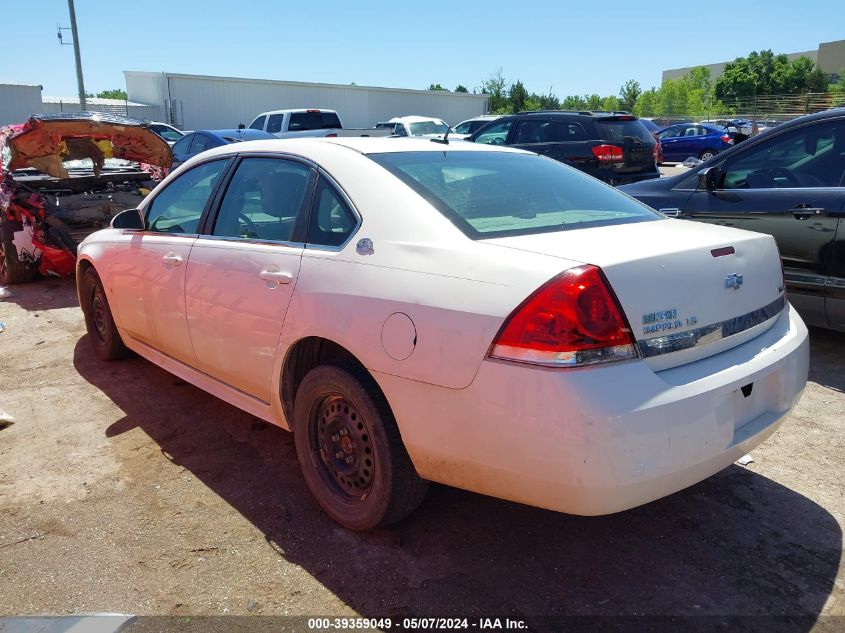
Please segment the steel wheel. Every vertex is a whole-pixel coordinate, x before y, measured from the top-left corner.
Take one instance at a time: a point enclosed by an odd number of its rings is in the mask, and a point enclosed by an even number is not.
[[[339,524],[354,530],[367,530],[385,526],[401,519],[419,505],[425,494],[427,483],[418,476],[403,444],[394,417],[379,387],[365,369],[354,362],[339,360],[337,364],[318,365],[308,372],[298,387],[294,406],[293,427],[297,456],[308,488],[324,511]]]
[[[102,292],[102,286],[95,286],[91,300],[91,309],[94,328],[94,332],[101,341],[105,341],[107,324],[105,302]]]
[[[333,492],[347,503],[360,503],[366,499],[372,488],[376,467],[371,435],[363,417],[354,404],[340,394],[332,393],[323,398],[314,408],[311,429],[311,446],[314,459],[323,480]]]

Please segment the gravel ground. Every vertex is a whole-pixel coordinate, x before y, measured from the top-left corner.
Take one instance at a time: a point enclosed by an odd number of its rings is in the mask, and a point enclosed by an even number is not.
[[[590,518],[566,516],[435,485],[420,510],[396,527],[368,534],[352,534],[334,525],[311,500],[297,467],[292,436],[215,399],[140,358],[102,364],[93,356],[71,281],[43,280],[13,289],[14,296],[0,303],[0,358],[0,410],[16,420],[0,432],[0,614],[60,614],[102,612],[175,615],[268,614],[392,616],[512,614],[529,620],[543,615],[674,614],[781,614],[814,616],[845,615],[845,573],[841,559],[845,513],[843,454],[845,435],[845,335],[813,329],[811,380],[799,404],[779,432],[755,452],[748,467],[732,466],[708,480],[668,498],[618,515]]]

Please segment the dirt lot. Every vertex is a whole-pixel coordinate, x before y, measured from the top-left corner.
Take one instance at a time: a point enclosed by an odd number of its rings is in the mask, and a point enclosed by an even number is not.
[[[139,358],[104,365],[93,357],[71,281],[46,280],[13,289],[15,296],[0,303],[0,319],[7,328],[0,336],[0,408],[16,420],[0,433],[0,614],[115,612],[143,614],[358,614],[374,617],[511,614],[527,618],[555,614],[736,614],[845,615],[845,570],[841,559],[845,518],[845,335],[813,330],[811,380],[797,409],[774,437],[754,452],[750,467],[733,466],[697,486],[644,507],[609,517],[583,518],[561,515],[435,485],[418,513],[392,529],[360,535],[336,527],[312,501],[299,474],[291,436],[209,396]]]

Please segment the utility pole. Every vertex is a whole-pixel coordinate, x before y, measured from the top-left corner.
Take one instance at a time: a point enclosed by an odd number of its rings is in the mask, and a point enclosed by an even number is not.
[[[74,0],[68,0],[74,51],[80,106],[81,110],[86,110],[87,106],[82,69],[81,58],[75,11],[74,4]]]

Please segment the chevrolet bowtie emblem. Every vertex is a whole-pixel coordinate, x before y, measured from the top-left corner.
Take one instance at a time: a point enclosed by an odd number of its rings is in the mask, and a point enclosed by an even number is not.
[[[739,274],[733,273],[725,277],[725,288],[728,289],[738,290],[742,286],[743,282],[743,276]]]

